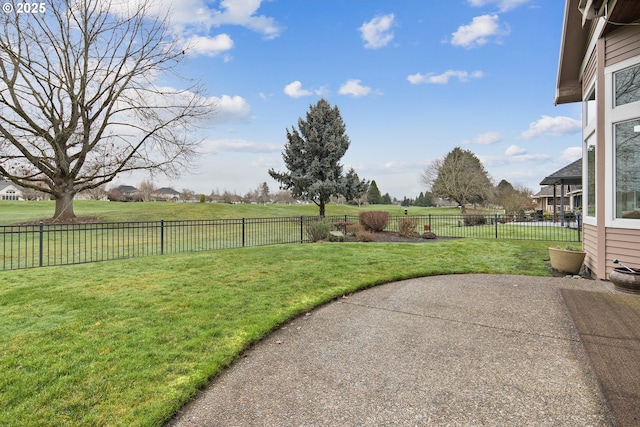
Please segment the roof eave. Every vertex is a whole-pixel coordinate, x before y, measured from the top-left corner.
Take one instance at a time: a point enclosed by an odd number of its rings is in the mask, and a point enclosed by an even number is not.
[[[580,80],[580,71],[586,48],[588,41],[588,28],[582,26],[582,16],[578,8],[578,0],[566,0],[559,56],[556,88],[554,100],[554,105],[578,102],[582,101],[582,86]]]

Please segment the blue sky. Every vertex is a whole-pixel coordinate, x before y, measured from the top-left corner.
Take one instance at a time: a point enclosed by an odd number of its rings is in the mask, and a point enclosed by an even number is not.
[[[287,132],[321,96],[340,109],[352,144],[343,159],[345,170],[353,166],[361,178],[376,181],[381,192],[398,198],[415,197],[426,188],[419,182],[420,172],[434,159],[445,155],[458,145],[477,154],[496,183],[503,179],[539,191],[539,182],[548,174],[581,157],[581,105],[553,106],[564,2],[555,0],[266,0],[178,1],[162,0],[171,3],[172,30],[190,43],[191,49],[180,74],[201,79],[209,95],[217,102],[217,116],[203,131],[205,142],[194,173],[185,173],[178,179],[154,178],[154,184],[204,193],[227,190],[243,194],[265,181],[274,193],[279,185],[268,176],[268,168],[285,171],[281,156]],[[115,184],[138,184],[138,177],[121,176]]]

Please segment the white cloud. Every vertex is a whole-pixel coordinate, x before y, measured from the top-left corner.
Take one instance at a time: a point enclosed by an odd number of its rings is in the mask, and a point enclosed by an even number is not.
[[[500,12],[505,12],[527,3],[532,0],[467,0],[468,4],[473,7],[481,7],[490,4],[496,4],[498,7]]]
[[[262,142],[250,141],[242,139],[223,139],[221,140],[209,140],[205,141],[204,146],[208,151],[216,153],[223,152],[237,152],[260,153],[266,153],[279,152],[282,148],[282,144],[264,143]]]
[[[471,140],[466,140],[461,143],[465,144],[472,144],[490,145],[498,142],[502,140],[502,133],[495,131],[491,131],[493,132],[488,132],[480,134],[476,136]]]
[[[526,153],[525,149],[516,145],[510,145],[505,152],[505,155],[509,156],[513,156],[522,155]]]
[[[361,33],[361,37],[365,42],[365,48],[375,49],[380,48],[385,46],[393,40],[394,36],[393,32],[391,30],[394,24],[394,14],[387,14],[389,15],[377,16],[371,20],[362,24],[362,26],[358,29]]]
[[[576,147],[569,147],[564,150],[563,151],[560,157],[560,160],[567,164],[571,163],[577,160],[582,157],[582,147],[578,146]]]
[[[250,115],[250,107],[246,100],[239,96],[234,96],[224,95],[221,97],[211,97],[210,99],[215,105],[215,116],[213,121],[216,123],[221,123],[236,122],[244,120]]]
[[[457,46],[468,48],[472,48],[481,46],[487,43],[490,37],[499,36],[508,34],[508,29],[501,29],[499,22],[499,15],[485,15],[474,17],[471,23],[467,25],[460,26],[457,31],[452,34],[451,44]]]
[[[212,11],[209,22],[214,25],[221,25],[230,24],[243,26],[261,34],[267,39],[272,39],[277,37],[281,34],[282,29],[273,18],[262,15],[256,15],[262,0],[222,0],[220,3],[220,10],[216,11]],[[207,8],[206,3],[202,1],[202,7]]]
[[[439,75],[432,73],[423,74],[417,73],[413,75],[408,75],[407,80],[413,84],[447,84],[451,78],[456,78],[461,82],[467,82],[474,78],[479,78],[483,77],[483,73],[480,71],[475,71],[471,73],[465,71],[449,70]]]
[[[204,0],[182,0],[178,2],[174,0],[155,0],[149,6],[145,0],[131,0],[109,3],[105,0],[101,0],[105,5],[109,4],[110,10],[119,14],[126,15],[144,3],[149,15],[162,18],[169,15],[171,27],[169,31],[178,38],[193,39],[207,39],[211,26],[236,25],[244,27],[263,35],[264,39],[273,39],[279,36],[283,29],[273,18],[257,14],[263,0],[221,0],[218,9],[209,6],[212,2]],[[202,52],[197,48],[194,53],[201,53],[211,56],[212,49],[206,49]],[[217,43],[224,42],[220,38]],[[221,36],[216,36],[214,40]]]
[[[530,154],[523,148],[516,145],[511,145],[506,149],[505,154],[507,163],[515,162],[521,162],[534,161],[547,160],[551,158],[551,155],[547,154]]]
[[[361,85],[361,80],[355,79],[350,79],[344,84],[339,89],[338,93],[344,95],[350,95],[354,97],[366,96],[371,92],[371,88]]]
[[[525,139],[529,139],[543,135],[560,136],[579,132],[582,128],[582,123],[578,120],[563,116],[558,116],[554,117],[543,115],[539,120],[530,124],[529,129],[521,133],[520,138]]]
[[[302,83],[299,81],[294,81],[285,86],[284,93],[293,98],[297,98],[305,96],[309,96],[314,93],[308,90],[302,89]]]
[[[233,48],[234,44],[231,38],[226,34],[221,34],[215,37],[193,36],[186,40],[188,54],[196,55],[215,56]]]

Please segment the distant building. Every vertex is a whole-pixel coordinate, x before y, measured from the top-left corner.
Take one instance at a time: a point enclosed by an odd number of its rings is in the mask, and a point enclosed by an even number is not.
[[[0,181],[0,200],[24,200],[23,195],[23,188],[9,181],[2,180],[4,181]]]
[[[154,199],[160,201],[166,201],[175,202],[179,201],[180,193],[174,189],[169,187],[163,187],[156,190],[153,194]]]

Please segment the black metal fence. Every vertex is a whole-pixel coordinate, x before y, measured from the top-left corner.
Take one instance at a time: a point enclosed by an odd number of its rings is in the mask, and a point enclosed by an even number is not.
[[[73,224],[44,224],[8,226],[0,226],[0,243],[3,254],[1,269],[8,270],[103,261],[155,255],[295,243],[304,243],[309,241],[306,230],[309,224],[322,219],[320,217],[287,217],[166,221]],[[418,233],[430,231],[441,237],[461,237],[563,241],[581,241],[581,227],[580,218],[566,218],[560,222],[542,221],[499,215],[421,215],[391,217],[387,231],[397,231],[401,220],[414,219]],[[346,224],[358,224],[358,216],[333,216],[324,218],[346,231]]]

